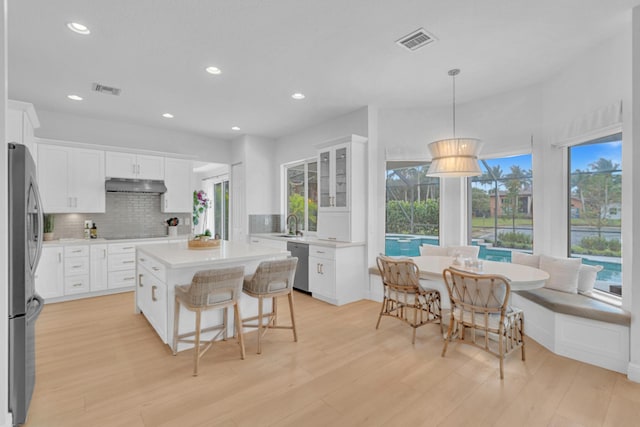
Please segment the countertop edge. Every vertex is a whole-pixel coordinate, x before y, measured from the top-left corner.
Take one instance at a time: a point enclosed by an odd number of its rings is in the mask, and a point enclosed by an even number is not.
[[[61,240],[43,241],[43,247],[71,246],[88,245],[111,244],[116,243],[131,243],[135,242],[140,243],[155,243],[165,241],[186,241],[190,235],[180,235],[176,237],[171,237],[167,236],[165,237],[143,238],[121,239],[106,239],[102,238],[94,239],[83,239]]]
[[[306,244],[336,248],[362,246],[366,245],[366,242],[344,242],[325,240],[310,236],[296,237],[294,238],[280,237],[280,233],[271,234],[269,233],[255,233],[250,235],[251,237],[262,238],[278,241],[306,243]]]

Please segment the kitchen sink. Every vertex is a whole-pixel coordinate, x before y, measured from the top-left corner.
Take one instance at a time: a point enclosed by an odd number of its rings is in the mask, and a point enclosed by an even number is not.
[[[299,237],[299,236],[288,234],[283,234],[276,237],[290,238],[294,238]]]

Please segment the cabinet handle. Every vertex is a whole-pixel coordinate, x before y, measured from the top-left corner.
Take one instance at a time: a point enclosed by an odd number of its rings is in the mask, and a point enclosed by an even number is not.
[[[75,283],[71,286],[75,288],[82,287],[83,284],[81,283]]]
[[[140,174],[140,166],[138,163],[137,168],[137,174]]]
[[[320,274],[320,263],[317,263],[316,268],[318,274]]]
[[[320,265],[320,274],[324,275],[322,274],[324,274],[323,270],[323,266],[325,265],[321,264]]]
[[[126,260],[128,261],[122,261],[123,264],[131,264],[135,262],[136,261],[130,260]]]
[[[103,258],[107,259],[106,258],[106,256],[107,252],[106,249],[103,249]]]
[[[60,253],[58,253],[58,262],[61,263],[62,261],[62,254]]]
[[[136,247],[124,247],[121,249],[126,250],[133,249]]]
[[[327,240],[334,240],[334,241],[338,239],[335,237],[327,237]]]
[[[138,277],[138,279],[139,287],[143,287],[144,286],[142,282],[142,280],[143,274],[139,274]]]
[[[164,205],[165,209],[168,207],[168,199],[165,195]]]
[[[316,253],[320,254],[324,254],[326,252],[317,250]]]
[[[77,197],[72,198],[74,199],[74,207],[77,207]]]
[[[83,265],[73,265],[72,268],[75,269],[83,267]]]
[[[160,268],[154,266],[153,268],[152,266],[152,270],[157,271],[161,270],[160,269]]]
[[[135,280],[135,277],[126,277],[122,279],[125,281],[130,281]]]
[[[78,250],[74,250],[71,252],[76,253],[80,253],[83,251],[80,249]]]
[[[155,291],[157,290],[157,286],[153,285],[152,288],[152,301],[158,301],[158,300],[155,295]]]
[[[138,259],[142,262],[146,262],[146,259],[144,258],[140,258]]]
[[[136,165],[134,164],[132,164],[132,172],[135,176],[136,172]]]

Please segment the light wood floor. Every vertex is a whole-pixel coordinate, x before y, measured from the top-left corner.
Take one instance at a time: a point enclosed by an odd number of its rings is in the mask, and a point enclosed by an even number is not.
[[[442,341],[437,324],[419,328],[415,346],[411,345],[411,329],[395,319],[383,318],[379,331],[375,330],[379,304],[366,300],[338,308],[299,294],[295,295],[300,342],[293,343],[290,331],[271,331],[266,335],[262,355],[256,355],[255,333],[246,335],[247,359],[240,360],[236,342],[232,340],[215,345],[202,359],[199,377],[191,377],[192,355],[190,350],[173,357],[168,347],[162,343],[142,315],[133,314],[133,293],[47,305],[37,323],[37,381],[27,426],[129,426],[350,426],[355,425],[422,426],[539,426],[640,426],[640,384],[630,382],[623,375],[554,355],[530,339],[527,343],[527,360],[523,363],[516,352],[506,360],[504,382],[499,379],[498,360],[471,346],[451,344],[446,357],[441,358]]]

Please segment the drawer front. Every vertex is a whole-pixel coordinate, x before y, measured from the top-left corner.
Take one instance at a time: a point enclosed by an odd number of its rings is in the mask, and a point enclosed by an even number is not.
[[[116,243],[112,244],[108,244],[108,254],[112,254],[135,253],[135,244],[131,243]]]
[[[88,275],[79,275],[65,278],[64,285],[64,294],[68,295],[89,292],[90,290],[90,280]]]
[[[74,257],[78,257],[89,256],[89,247],[90,246],[87,245],[83,246],[66,246],[64,249],[64,254],[65,258]]]
[[[110,289],[134,287],[136,283],[136,275],[135,270],[131,269],[132,270],[109,272],[108,279],[108,288]]]
[[[309,247],[309,257],[317,257],[331,260],[335,259],[336,249],[334,248],[321,246],[311,245]]]
[[[166,277],[166,267],[155,259],[148,256],[144,254],[138,254],[138,263],[150,272],[158,279],[163,282],[165,281]]]
[[[135,254],[133,251],[132,253],[112,254],[108,255],[108,269],[111,273],[111,271],[115,271],[130,270],[135,269]]]
[[[69,276],[82,275],[89,274],[89,268],[90,262],[88,257],[76,257],[66,258],[65,256],[65,268],[64,272],[65,276]]]

